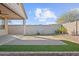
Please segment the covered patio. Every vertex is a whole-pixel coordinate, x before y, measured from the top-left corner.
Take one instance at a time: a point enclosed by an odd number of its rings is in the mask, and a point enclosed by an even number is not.
[[[27,19],[27,16],[24,9],[23,5],[20,3],[8,3],[10,4],[6,3],[0,3],[0,19],[2,20],[3,24],[1,25],[0,34],[1,35],[9,34],[8,33],[8,20],[23,20],[23,27],[25,27],[25,19]]]

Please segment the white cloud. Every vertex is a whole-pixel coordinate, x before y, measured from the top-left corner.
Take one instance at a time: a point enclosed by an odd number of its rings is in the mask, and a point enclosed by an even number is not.
[[[45,21],[49,19],[56,19],[57,18],[54,12],[49,9],[45,8],[46,9],[37,8],[35,11],[35,19],[39,20],[40,21]]]
[[[43,11],[39,8],[37,8],[35,12],[35,16],[36,18],[40,18],[40,16],[42,12]]]

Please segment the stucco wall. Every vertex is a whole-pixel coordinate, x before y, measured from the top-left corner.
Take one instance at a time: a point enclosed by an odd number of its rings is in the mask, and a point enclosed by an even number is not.
[[[2,25],[0,25],[0,36],[8,34],[4,29]]]
[[[67,29],[67,30],[70,35],[74,35],[73,34],[75,35],[76,33],[76,22],[69,22],[62,25]],[[77,28],[78,32],[77,32],[79,36],[79,21],[77,21],[78,23],[77,24]]]
[[[43,34],[54,34],[55,32],[60,26],[59,24],[54,24],[52,25],[26,25],[25,28],[25,35],[33,35],[38,33]],[[9,34],[24,34],[24,27],[20,25],[9,25]]]
[[[3,29],[3,27],[4,26],[0,25],[0,29]]]
[[[6,31],[1,29],[0,32],[0,36],[8,34],[7,32],[6,34]]]

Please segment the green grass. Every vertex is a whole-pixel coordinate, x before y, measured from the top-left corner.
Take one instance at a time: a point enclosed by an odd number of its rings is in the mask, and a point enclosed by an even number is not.
[[[0,47],[0,51],[79,51],[79,44],[74,43],[67,41],[62,41],[66,43],[66,45],[1,45]]]

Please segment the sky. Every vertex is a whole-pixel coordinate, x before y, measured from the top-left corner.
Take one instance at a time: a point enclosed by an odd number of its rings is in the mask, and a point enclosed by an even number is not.
[[[28,18],[27,20],[26,18],[26,24],[29,25],[43,25],[56,24],[56,20],[65,13],[70,10],[75,8],[79,8],[79,4],[77,3],[24,3],[23,5]],[[20,24],[18,25],[22,24],[22,21],[17,21],[19,20],[15,21],[12,21],[11,24]]]
[[[26,19],[26,24],[29,25],[45,25],[52,24],[56,24],[56,20],[62,15],[68,11],[75,8],[79,8],[79,4],[75,3],[69,3],[71,4],[65,3],[26,3],[24,4],[23,4],[27,15],[28,17],[27,21]]]

